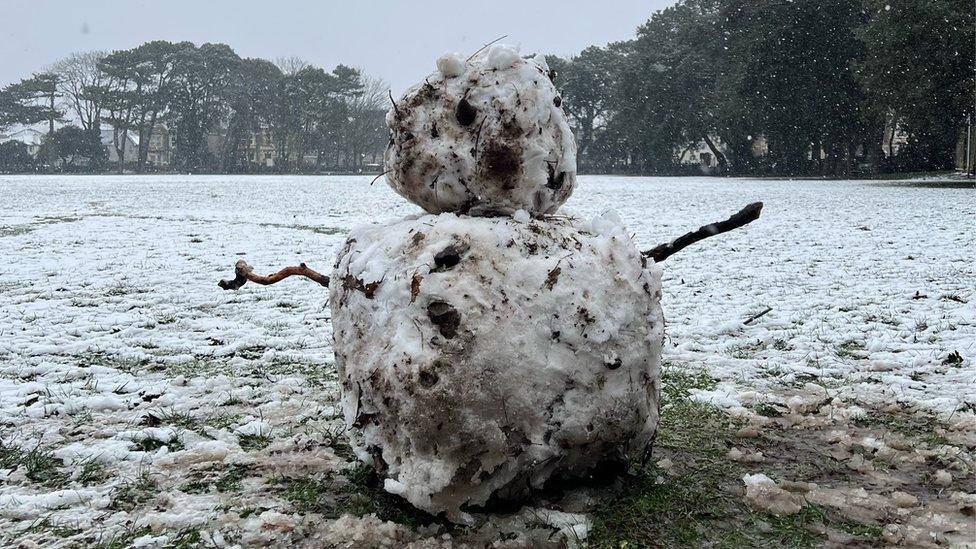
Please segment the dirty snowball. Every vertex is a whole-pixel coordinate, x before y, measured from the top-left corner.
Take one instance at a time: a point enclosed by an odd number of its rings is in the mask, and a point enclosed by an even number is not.
[[[566,219],[517,221],[510,218],[470,218],[441,213],[354,229],[339,256],[330,289],[336,363],[342,385],[342,406],[355,452],[387,476],[385,487],[423,509],[457,518],[463,506],[484,504],[491,496],[516,497],[552,478],[582,475],[604,460],[624,460],[647,450],[656,428],[663,321],[660,305],[660,271],[652,265],[646,268],[623,226],[612,213],[587,223]]]
[[[554,212],[572,194],[576,178],[576,147],[544,57],[523,58],[510,46],[495,45],[467,61],[454,52],[437,59],[437,71],[409,90],[391,107],[386,120],[392,134],[385,156],[388,183],[401,195],[432,213],[510,214],[521,208],[536,216]]]

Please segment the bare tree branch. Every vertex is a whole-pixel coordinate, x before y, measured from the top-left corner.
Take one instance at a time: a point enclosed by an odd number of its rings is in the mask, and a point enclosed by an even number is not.
[[[235,278],[230,280],[220,280],[217,285],[224,290],[237,290],[249,281],[264,285],[271,285],[294,275],[302,276],[328,287],[330,278],[310,268],[304,263],[294,266],[286,267],[275,273],[265,276],[253,273],[253,268],[242,259],[237,261],[235,268]]]
[[[690,245],[709,237],[724,233],[743,226],[759,218],[763,206],[763,202],[756,202],[748,205],[738,212],[727,219],[722,221],[703,226],[696,230],[688,233],[668,243],[662,244],[650,250],[642,252],[643,256],[653,259],[657,263],[662,262],[670,256]]]

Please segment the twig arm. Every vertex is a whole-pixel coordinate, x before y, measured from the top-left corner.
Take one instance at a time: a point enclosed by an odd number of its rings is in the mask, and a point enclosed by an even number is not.
[[[242,259],[235,264],[235,278],[228,280],[220,280],[217,285],[224,290],[237,290],[249,281],[264,285],[270,285],[295,275],[306,277],[323,286],[329,287],[329,277],[310,268],[304,263],[294,266],[286,267],[272,274],[264,276],[254,273],[253,268]]]
[[[696,230],[685,234],[670,242],[659,245],[650,250],[642,252],[643,256],[653,259],[657,263],[663,261],[673,254],[688,246],[707,238],[741,227],[759,218],[763,206],[763,202],[755,202],[747,206],[727,219],[722,221],[703,226]]]

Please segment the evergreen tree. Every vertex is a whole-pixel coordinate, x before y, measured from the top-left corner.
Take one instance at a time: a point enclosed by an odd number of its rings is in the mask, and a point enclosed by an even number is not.
[[[968,0],[864,0],[868,21],[859,33],[868,53],[860,64],[860,80],[878,110],[889,114],[894,126],[898,125],[910,134],[908,149],[900,163],[905,169],[950,169],[956,139],[967,115],[973,113],[974,91],[976,87],[974,57],[976,38],[973,4]]]

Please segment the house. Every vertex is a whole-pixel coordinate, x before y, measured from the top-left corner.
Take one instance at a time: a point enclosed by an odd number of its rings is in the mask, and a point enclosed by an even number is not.
[[[173,157],[174,141],[168,127],[164,124],[158,122],[153,128],[149,142],[147,154],[147,160],[152,166],[165,168],[171,165]]]
[[[273,167],[277,155],[277,151],[274,145],[270,130],[266,128],[262,128],[259,132],[252,132],[249,137],[248,143],[246,149],[247,160],[252,163],[262,165],[266,167]]]
[[[676,150],[679,164],[686,166],[698,166],[702,173],[709,174],[716,172],[719,168],[719,164],[717,159],[703,139],[691,145],[680,150]],[[717,146],[720,150],[725,148],[719,143]]]
[[[719,171],[720,164],[715,154],[706,142],[702,139],[681,150],[676,149],[675,153],[678,159],[678,163],[685,166],[697,166],[705,174],[713,174]],[[756,137],[749,136],[751,154],[757,158],[768,154],[768,143],[765,137],[760,135]],[[719,152],[728,156],[728,148],[724,142],[716,136],[710,136],[712,143]]]
[[[0,134],[0,143],[11,141],[17,141],[22,143],[27,146],[27,151],[32,157],[36,157],[42,145],[46,133],[30,127],[25,127],[12,132],[8,134]]]
[[[113,128],[103,126],[100,132],[101,143],[107,150],[107,158],[110,163],[115,164],[119,163],[119,149],[123,149],[124,156],[123,161],[124,164],[136,163],[138,160],[138,136],[133,131],[125,132],[116,132]]]
[[[907,145],[909,136],[900,123],[894,126],[890,122],[885,125],[882,144],[882,149],[886,157],[890,158],[897,155]]]

